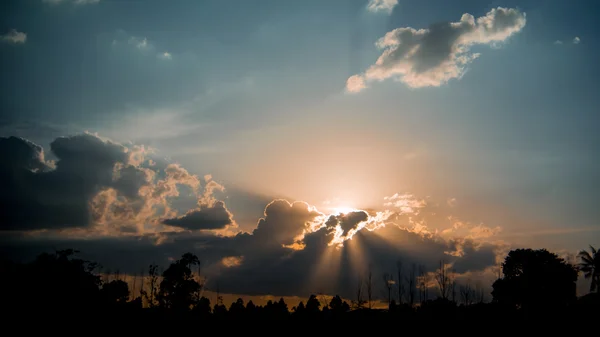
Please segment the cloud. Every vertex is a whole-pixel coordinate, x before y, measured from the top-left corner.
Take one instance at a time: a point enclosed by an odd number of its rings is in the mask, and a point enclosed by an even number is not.
[[[118,30],[115,36],[112,40],[111,44],[112,48],[119,48],[128,47],[133,49],[145,55],[154,55],[155,53],[157,59],[165,61],[173,60],[173,54],[167,51],[157,52],[157,48],[147,37],[143,36],[135,36],[128,33],[122,30]]]
[[[2,35],[0,35],[0,40],[5,42],[17,44],[20,43],[22,44],[26,42],[27,38],[27,34],[23,32],[20,32],[15,29],[11,29],[10,31]]]
[[[73,137],[58,138],[51,143],[51,150],[58,159],[53,170],[52,164],[44,160],[44,151],[40,146],[23,139],[14,137],[0,138],[0,155],[3,159],[0,168],[0,181],[4,187],[0,192],[0,207],[3,219],[0,229],[33,229],[82,226],[88,223],[87,201],[93,196],[98,186],[111,184],[114,163],[126,161],[127,156],[124,148],[116,144],[104,141],[90,134]]]
[[[353,211],[345,214],[331,215],[325,223],[326,227],[332,230],[339,226],[342,236],[347,236],[351,230],[357,230],[359,223],[364,222],[368,220],[369,216],[365,211]]]
[[[557,45],[562,45],[563,43],[563,41],[559,40],[554,41],[554,44]]]
[[[227,209],[222,201],[219,201],[212,205],[193,210],[177,218],[166,219],[162,222],[167,225],[193,230],[201,230],[222,229],[233,224],[232,215]]]
[[[351,93],[355,93],[367,88],[364,76],[360,75],[354,75],[350,77],[349,77],[346,83],[346,90]]]
[[[100,2],[100,0],[42,0],[42,2],[47,3],[54,5],[56,5],[66,3],[71,3],[75,5],[79,5],[96,4]]]
[[[394,7],[398,4],[398,0],[369,0],[369,1],[367,5],[367,10],[368,10],[372,12],[384,12],[389,14],[392,12]]]
[[[243,256],[227,256],[229,257],[225,257],[221,260],[223,265],[226,267],[236,267],[241,265],[243,261]]]
[[[346,83],[346,90],[350,92],[357,92],[365,88],[369,82],[386,80],[392,78],[402,82],[412,88],[416,88],[442,85],[453,79],[460,79],[465,73],[469,64],[481,55],[471,51],[471,47],[478,44],[487,45],[496,45],[505,41],[511,36],[522,30],[526,23],[526,15],[517,9],[497,7],[491,10],[485,15],[476,19],[470,14],[463,14],[459,22],[450,22],[434,24],[425,29],[417,29],[409,27],[395,29],[387,33],[377,41],[376,46],[384,51],[375,63],[370,66],[364,73],[351,76]]]
[[[145,36],[136,36],[129,33],[123,30],[117,30],[112,39],[111,46],[114,50],[121,50],[129,48],[147,55],[153,55],[156,51],[155,45]],[[171,53],[165,52],[159,52],[161,53],[156,53],[156,57],[162,59],[168,59],[172,57]]]
[[[418,215],[419,211],[427,205],[426,201],[423,199],[417,199],[411,194],[406,193],[404,194],[399,194],[397,193],[388,197],[384,197],[385,202],[384,205],[385,206],[397,208],[400,212],[400,214],[413,214]]]
[[[129,44],[132,45],[141,50],[145,50],[153,48],[153,46],[152,45],[148,43],[148,41],[146,37],[141,38],[132,36],[128,41]]]
[[[573,44],[579,44],[581,41],[582,40],[578,37],[574,37],[574,39],[572,41]]]
[[[171,60],[172,58],[172,54],[168,52],[164,51],[166,52],[164,52],[157,54],[157,56],[159,59],[166,60]]]
[[[0,214],[4,215],[0,230],[32,230],[71,229],[71,235],[127,235],[169,230],[221,228],[235,225],[224,204],[213,198],[212,192],[223,188],[213,180],[202,183],[200,179],[176,163],[170,163],[153,155],[153,150],[142,145],[129,144],[125,145],[88,133],[56,138],[50,145],[51,152],[58,159],[54,162],[46,160],[43,148],[25,139],[16,137],[0,138],[0,187]],[[179,197],[183,187],[190,189],[190,197],[204,207],[198,212],[178,217],[179,211],[173,205],[173,199]]]

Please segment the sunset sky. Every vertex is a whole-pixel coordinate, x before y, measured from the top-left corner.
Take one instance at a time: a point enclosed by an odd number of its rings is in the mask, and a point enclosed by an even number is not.
[[[187,1],[127,0],[7,0],[0,3],[0,231],[0,251],[15,258],[30,259],[41,251],[71,247],[110,268],[133,274],[153,262],[163,266],[190,250],[202,259],[209,282],[217,281],[224,292],[254,295],[308,296],[312,292],[351,294],[356,277],[370,265],[378,273],[395,270],[396,262],[423,264],[431,272],[441,258],[450,263],[462,279],[482,279],[488,285],[496,275],[494,269],[511,248],[546,248],[571,259],[580,249],[600,245],[599,171],[600,125],[599,4],[592,1],[305,0]]]

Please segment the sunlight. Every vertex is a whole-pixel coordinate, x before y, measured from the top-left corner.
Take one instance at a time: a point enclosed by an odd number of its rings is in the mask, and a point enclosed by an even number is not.
[[[337,214],[345,214],[356,211],[360,211],[360,209],[352,208],[354,207],[344,206],[339,206],[335,207],[332,207],[331,209],[332,213]]]
[[[340,268],[340,251],[332,247],[325,247],[316,264],[314,264],[313,269],[310,275],[309,283],[313,286],[317,286],[321,284],[326,280],[328,280],[338,276]]]

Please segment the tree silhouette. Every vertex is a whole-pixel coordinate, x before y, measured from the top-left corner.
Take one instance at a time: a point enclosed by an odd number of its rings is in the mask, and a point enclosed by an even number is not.
[[[543,249],[538,250],[526,249],[511,250],[502,265],[504,277],[494,281],[492,294],[494,301],[500,303],[527,309],[532,308],[547,308],[555,306],[563,306],[573,302],[576,298],[576,291],[577,269],[555,254]]]
[[[236,301],[231,304],[229,310],[229,314],[233,317],[239,318],[244,316],[246,308],[245,308],[243,299],[239,298]]]
[[[181,258],[170,265],[162,274],[163,279],[160,284],[159,299],[160,303],[163,308],[185,311],[189,310],[195,301],[195,296],[200,286],[192,274],[191,267],[199,263],[198,257],[190,253],[186,253]]]
[[[366,282],[367,298],[368,304],[367,304],[369,309],[372,309],[373,291],[372,268],[371,265],[369,265],[369,268],[367,273]]]
[[[115,274],[103,284],[96,272],[97,264],[76,257],[77,251],[70,249],[49,254],[43,253],[30,263],[16,263],[0,257],[0,286],[4,290],[0,299],[0,307],[9,322],[12,317],[45,318],[50,316],[84,318],[96,317],[103,319],[130,317],[193,319],[207,320],[212,319],[317,319],[431,319],[462,318],[479,319],[497,317],[503,320],[532,317],[582,319],[596,318],[600,304],[599,283],[595,281],[596,291],[576,299],[575,284],[578,274],[577,268],[547,250],[518,249],[510,252],[502,263],[503,275],[493,283],[493,303],[484,303],[485,287],[478,280],[473,288],[469,279],[460,286],[451,281],[447,291],[441,291],[438,299],[428,299],[426,289],[421,289],[422,304],[414,308],[407,303],[397,305],[395,299],[390,301],[389,310],[353,310],[338,294],[332,297],[313,295],[293,308],[291,316],[283,297],[276,301],[269,300],[265,306],[256,306],[250,300],[244,308],[244,301],[239,297],[227,310],[219,295],[213,311],[207,297],[199,297],[198,284],[192,268],[200,262],[194,254],[186,253],[166,269],[159,280],[156,265],[150,267],[151,282],[158,283],[156,298],[152,297],[155,292],[149,289],[143,291],[150,306],[142,307],[141,298],[130,292],[126,280],[133,281],[126,271],[119,277]],[[436,271],[428,274],[422,267],[417,278],[416,265],[406,273],[398,273],[399,279],[406,278],[405,299],[410,303],[417,287],[434,283],[434,278],[428,279],[424,275],[436,275]],[[597,265],[590,265],[598,254],[592,246],[588,256],[580,253],[580,269],[594,277]],[[446,279],[455,281],[454,271],[447,275],[447,265],[443,263],[437,273],[438,284],[447,285]],[[457,306],[454,296],[460,297],[463,305]],[[157,300],[160,308],[152,308],[152,300]],[[455,285],[459,290],[451,291]],[[391,275],[383,279],[391,280]]]
[[[129,298],[129,289],[128,285],[125,281],[119,280],[114,280],[110,282],[103,284],[101,291],[102,296],[107,303],[112,304],[122,304],[127,302]]]
[[[416,273],[417,269],[416,264],[413,263],[409,272],[409,274],[406,278],[407,286],[407,292],[408,302],[411,307],[414,305],[415,296],[416,288]]]
[[[306,313],[306,310],[303,301],[300,301],[298,305],[292,309],[294,317],[304,317]]]
[[[452,288],[452,284],[453,280],[450,271],[450,266],[446,264],[445,260],[439,260],[439,267],[435,273],[435,279],[437,283],[439,289],[440,295],[442,299],[446,299],[451,296]]]
[[[365,300],[363,298],[363,280],[361,276],[359,274],[357,281],[357,285],[355,293],[355,300],[352,300],[352,305],[353,309],[361,309],[363,308],[365,304]]]
[[[350,310],[350,306],[344,301],[343,301],[339,295],[335,295],[331,300],[329,304],[329,307],[334,316],[340,316]]]
[[[395,282],[393,278],[393,275],[389,273],[385,273],[384,272],[383,277],[384,286],[386,290],[386,294],[388,298],[388,307],[390,307],[392,299],[392,290],[395,284]]]
[[[600,287],[600,255],[594,247],[590,245],[590,252],[585,251],[587,250],[582,250],[578,253],[578,257],[581,259],[581,263],[579,265],[579,269],[583,272],[586,279],[591,278],[590,292],[597,292]]]
[[[306,305],[306,312],[309,314],[314,315],[318,314],[319,310],[320,310],[321,304],[317,298],[315,294],[309,296],[309,298]]]
[[[198,300],[198,301],[196,305],[193,310],[198,316],[202,317],[206,317],[210,315],[211,313],[211,304],[209,299],[203,296]]]
[[[156,304],[156,299],[158,298],[159,286],[159,282],[158,266],[152,263],[149,267],[148,276],[149,276],[148,285],[150,289],[148,291],[144,288],[144,284],[142,282],[142,288],[140,292],[143,297],[144,297],[150,308],[154,308]]]
[[[396,264],[397,270],[397,283],[398,301],[398,305],[402,305],[403,301],[404,291],[405,291],[404,287],[403,276],[403,266],[402,261],[398,260]]]
[[[32,313],[41,313],[48,315],[86,314],[95,309],[99,303],[101,278],[93,273],[98,264],[75,257],[79,252],[72,249],[55,251],[55,253],[42,253],[32,262],[26,265],[12,265],[11,270],[3,270],[2,282],[3,296],[2,301],[4,305],[10,304],[11,310],[15,313],[21,311]]]
[[[472,304],[473,300],[473,290],[470,281],[471,280],[467,280],[464,285],[463,284],[460,288],[460,293],[462,301],[462,303],[466,306],[468,306]]]

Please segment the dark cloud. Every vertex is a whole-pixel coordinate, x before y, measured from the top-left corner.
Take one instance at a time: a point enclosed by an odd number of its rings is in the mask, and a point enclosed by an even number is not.
[[[167,225],[193,230],[201,230],[222,229],[233,224],[232,216],[225,206],[224,202],[218,201],[213,205],[190,211],[182,216],[164,220],[163,223]]]
[[[327,227],[331,229],[336,228],[336,225],[340,227],[342,231],[342,236],[346,236],[351,229],[356,229],[359,223],[363,222],[368,220],[369,216],[365,211],[355,211],[344,214],[331,215],[325,223]]]
[[[7,230],[61,228],[84,226],[89,223],[90,218],[88,202],[101,186],[108,186],[112,183],[113,166],[118,162],[124,162],[128,156],[124,147],[89,134],[84,134],[71,137],[61,137],[51,143],[51,150],[58,159],[53,170],[52,163],[44,162],[44,153],[41,147],[21,138],[0,138],[0,153],[3,157],[0,174],[0,213],[3,219],[0,229]]]
[[[44,153],[42,147],[25,139],[11,136],[7,138],[0,138],[0,155],[2,159],[0,166],[3,171],[21,170],[20,169],[31,171],[45,170],[49,168],[44,158]]]
[[[296,238],[302,235],[304,231],[309,225],[313,221],[322,214],[304,202],[295,202],[291,203],[286,200],[281,199],[277,199],[268,204],[265,208],[264,217],[259,220],[257,227],[253,232],[253,236],[257,238],[265,245],[290,245],[296,242]]]
[[[130,199],[138,198],[140,189],[144,186],[148,186],[152,177],[148,170],[138,168],[132,165],[126,165],[115,173],[112,186],[119,191],[126,197]]]
[[[275,245],[267,252],[258,253],[251,248],[261,245],[260,241],[250,236],[243,237],[247,241],[252,241],[240,247],[236,254],[245,258],[240,267],[222,268],[213,285],[218,281],[219,287],[227,292],[248,294],[303,295],[319,292],[332,294],[337,293],[347,297],[353,297],[358,275],[364,275],[370,266],[376,282],[376,289],[380,288],[377,282],[385,272],[395,272],[396,262],[401,261],[409,268],[411,264],[422,265],[428,271],[433,272],[441,260],[452,264],[457,273],[481,270],[495,264],[496,255],[494,245],[479,245],[471,244],[472,249],[464,250],[462,256],[455,256],[448,253],[458,250],[458,243],[437,238],[431,238],[391,225],[372,231],[362,229],[340,248],[330,245],[331,237],[326,227],[306,235],[304,239],[304,249],[292,251]],[[231,245],[236,246],[238,238],[231,238]]]
[[[222,187],[214,181],[207,181],[202,192],[200,179],[177,164],[167,162],[151,156],[151,151],[143,146],[133,144],[125,146],[89,133],[57,138],[50,144],[51,153],[56,157],[56,161],[46,161],[42,147],[22,138],[12,137],[0,138],[0,214],[3,219],[0,230],[25,230],[83,228],[116,235],[120,232],[130,233],[160,230],[161,217],[175,219],[179,210],[171,208],[171,200],[178,197],[183,186],[188,186],[194,199],[207,201],[211,206],[175,220],[170,220],[170,224],[190,229],[195,228],[213,229],[232,224],[231,215],[222,202],[218,203],[212,197],[213,191]],[[203,218],[204,224],[197,223]]]

